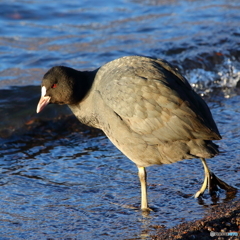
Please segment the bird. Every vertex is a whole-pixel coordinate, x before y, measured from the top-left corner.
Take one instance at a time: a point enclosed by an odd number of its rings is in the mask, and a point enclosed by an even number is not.
[[[195,195],[196,198],[201,197],[207,188],[211,195],[217,192],[219,187],[229,192],[237,190],[218,178],[209,168],[206,162],[206,158],[211,158],[219,154],[218,146],[212,140],[221,140],[221,136],[209,108],[204,100],[197,94],[183,75],[167,61],[159,58],[140,56],[126,56],[111,61],[93,71],[81,71],[65,66],[53,66],[43,77],[41,87],[41,96],[37,108],[37,113],[41,112],[48,104],[67,104],[73,113],[81,123],[102,130],[109,139],[124,155],[137,165],[141,189],[141,210],[148,211],[152,210],[148,204],[146,167],[153,165],[171,164],[184,159],[200,159],[204,168],[204,180],[202,185]]]

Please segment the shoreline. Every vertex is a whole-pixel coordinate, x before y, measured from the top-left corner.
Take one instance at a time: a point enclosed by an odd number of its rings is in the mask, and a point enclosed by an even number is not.
[[[230,202],[224,203],[214,206],[210,209],[208,215],[201,219],[191,222],[185,222],[174,227],[169,229],[162,228],[159,225],[159,229],[156,231],[156,235],[151,236],[153,240],[176,240],[174,239],[182,240],[199,239],[204,240],[215,239],[240,240],[240,199],[238,196]]]

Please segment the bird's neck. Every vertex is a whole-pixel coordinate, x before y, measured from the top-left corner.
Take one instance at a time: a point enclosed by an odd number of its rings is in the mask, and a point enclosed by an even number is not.
[[[95,77],[97,70],[93,71],[79,71],[75,70],[78,72],[78,77],[76,78],[75,85],[73,91],[73,99],[76,100],[71,103],[72,104],[77,104],[87,97],[92,87]]]

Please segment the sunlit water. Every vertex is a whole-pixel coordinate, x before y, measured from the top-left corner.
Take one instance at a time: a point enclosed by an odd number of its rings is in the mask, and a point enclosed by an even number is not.
[[[236,187],[240,188],[239,164],[240,154],[239,146],[240,140],[240,89],[236,87],[240,77],[240,28],[240,5],[239,1],[116,1],[72,1],[68,3],[61,1],[52,2],[36,0],[23,1],[0,1],[0,54],[1,58],[0,73],[0,140],[1,144],[0,155],[1,176],[0,181],[0,239],[44,239],[48,238],[97,239],[148,239],[158,225],[168,228],[183,222],[201,218],[207,214],[212,205],[231,200],[222,192],[214,203],[206,193],[201,202],[191,197],[200,187],[203,177],[203,169],[200,160],[186,160],[170,165],[148,167],[149,202],[151,207],[156,210],[147,216],[132,207],[140,208],[140,189],[136,166],[119,152],[100,131],[84,127],[74,118],[66,107],[49,106],[43,113],[35,115],[36,105],[40,95],[40,80],[47,69],[55,65],[65,65],[80,69],[94,69],[115,58],[135,54],[153,56],[163,58],[171,62],[187,77],[194,88],[205,98],[211,109],[224,140],[219,142],[222,153],[213,159],[208,160],[209,165],[216,175]]]

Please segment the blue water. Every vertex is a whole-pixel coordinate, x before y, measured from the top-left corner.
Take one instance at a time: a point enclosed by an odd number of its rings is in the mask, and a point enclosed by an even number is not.
[[[43,74],[51,67],[57,65],[64,65],[83,70],[92,70],[115,58],[127,55],[143,55],[159,57],[168,60],[184,74],[195,89],[204,97],[211,109],[223,139],[219,143],[222,153],[213,159],[208,160],[209,165],[215,174],[233,186],[240,188],[240,152],[239,148],[240,138],[240,89],[236,87],[240,77],[240,1],[186,1],[127,0],[107,1],[64,1],[24,0],[12,1],[0,1],[0,114],[1,118],[0,127],[0,239],[126,239],[150,239],[158,225],[168,228],[183,222],[198,219],[208,214],[212,206],[230,200],[222,191],[217,202],[212,202],[211,198],[206,194],[201,202],[191,197],[199,188],[202,182],[203,170],[199,160],[186,160],[171,165],[155,166],[147,168],[150,205],[157,211],[144,216],[139,209],[140,201],[140,189],[136,167],[110,143],[101,131],[85,127],[76,120],[66,106],[50,106],[40,114],[36,115],[36,105],[40,95],[40,85]]]

